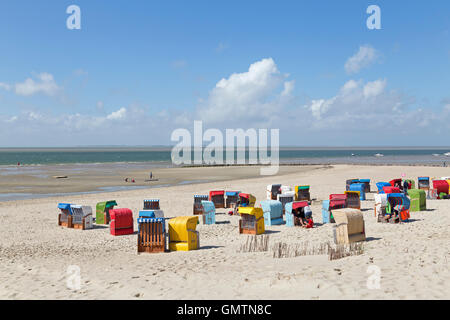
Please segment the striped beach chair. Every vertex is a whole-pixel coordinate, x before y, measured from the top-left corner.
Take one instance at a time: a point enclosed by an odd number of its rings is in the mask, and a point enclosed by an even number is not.
[[[138,253],[144,252],[149,253],[156,253],[165,252],[166,248],[166,239],[167,237],[165,225],[165,218],[146,217],[144,214],[141,218],[140,216],[137,221],[138,225],[138,230],[137,245]]]

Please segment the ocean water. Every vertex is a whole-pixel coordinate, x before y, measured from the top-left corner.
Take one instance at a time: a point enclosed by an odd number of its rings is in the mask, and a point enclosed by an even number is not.
[[[132,148],[100,148],[22,149],[0,149],[0,165],[10,166],[19,164],[29,165],[73,164],[102,163],[151,163],[156,166],[168,166],[172,164],[170,148],[161,149],[145,148],[140,149]],[[282,148],[279,153],[280,163],[297,163],[308,164],[339,163],[408,164],[440,164],[450,159],[444,153],[449,152],[450,148],[418,148]],[[383,157],[376,157],[375,154],[383,154]],[[248,150],[245,156],[248,160]],[[224,159],[227,159],[224,152]]]

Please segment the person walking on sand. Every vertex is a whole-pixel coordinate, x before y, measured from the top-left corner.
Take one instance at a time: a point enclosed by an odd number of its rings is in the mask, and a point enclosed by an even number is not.
[[[153,176],[152,172],[150,172],[150,180],[152,180]]]

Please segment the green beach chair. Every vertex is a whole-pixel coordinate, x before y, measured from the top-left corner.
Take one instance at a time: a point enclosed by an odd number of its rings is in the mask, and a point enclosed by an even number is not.
[[[410,208],[410,212],[425,211],[426,209],[426,194],[424,190],[416,189],[412,189],[408,190],[408,197],[409,195],[411,201]]]
[[[114,208],[114,206],[117,206],[117,202],[114,200],[109,200],[111,201],[101,202],[96,205],[96,224],[109,224],[110,220],[109,211],[110,210]]]

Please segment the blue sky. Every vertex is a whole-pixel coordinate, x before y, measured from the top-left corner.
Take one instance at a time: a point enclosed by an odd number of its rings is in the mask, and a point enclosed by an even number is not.
[[[58,1],[1,1],[0,8],[0,114],[0,146],[63,146],[101,144],[171,144],[170,133],[178,127],[191,128],[194,120],[204,120],[204,127],[231,128],[279,128],[281,145],[447,145],[449,130],[445,127],[450,117],[450,3],[446,1],[228,1]],[[81,30],[68,30],[66,9],[71,3],[81,7]],[[381,9],[381,30],[368,30],[366,7],[376,3]],[[351,73],[345,64],[354,56],[358,65]],[[221,79],[228,80],[226,88],[215,88]],[[300,129],[303,133],[301,140],[296,136]]]

